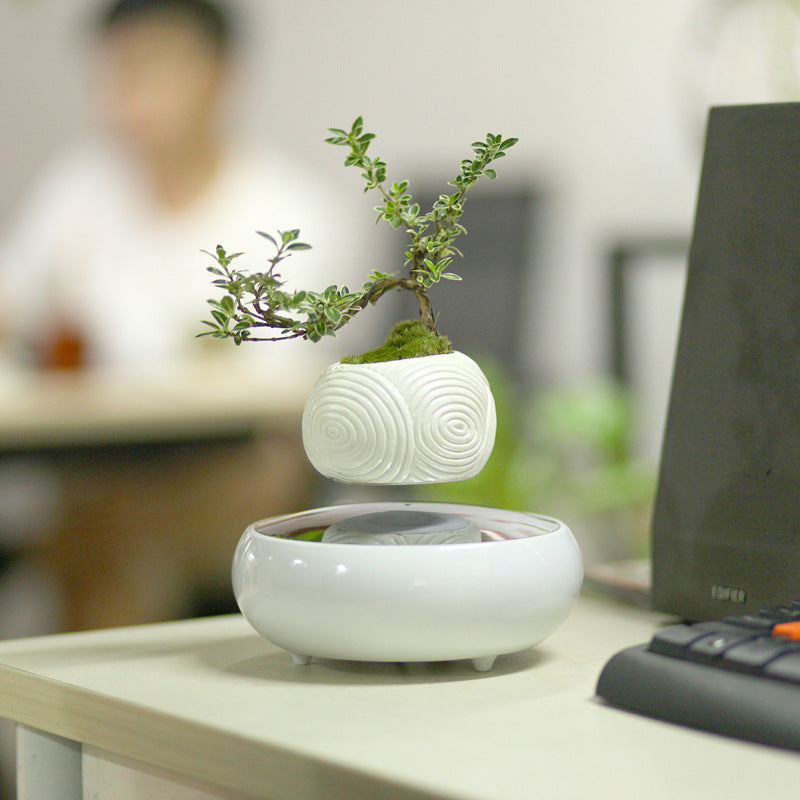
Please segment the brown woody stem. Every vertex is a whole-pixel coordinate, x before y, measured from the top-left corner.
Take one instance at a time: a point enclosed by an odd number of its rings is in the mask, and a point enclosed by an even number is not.
[[[420,306],[420,317],[423,324],[434,334],[438,334],[435,317],[432,304],[424,289],[420,288],[415,293]]]

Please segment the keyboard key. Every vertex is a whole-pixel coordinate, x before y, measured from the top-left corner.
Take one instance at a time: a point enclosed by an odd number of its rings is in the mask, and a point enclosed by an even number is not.
[[[708,631],[693,625],[683,624],[666,627],[653,635],[649,647],[651,651],[676,657],[684,656],[689,645],[700,637],[707,635]]]
[[[708,634],[693,642],[688,648],[687,657],[694,661],[711,662],[719,658],[732,646],[756,636],[755,632],[744,629],[730,631],[720,631]]]
[[[767,664],[764,669],[764,674],[771,678],[800,683],[800,653],[795,652],[780,657]]]
[[[722,665],[740,671],[753,673],[758,672],[769,662],[781,655],[798,650],[795,646],[784,640],[765,636],[758,636],[733,645],[722,656]]]
[[[724,621],[713,620],[711,621],[699,622],[693,623],[692,627],[699,631],[704,631],[705,633],[718,632],[733,632],[741,630],[741,626],[733,625]]]
[[[800,622],[786,622],[775,625],[772,630],[772,635],[778,637],[783,637],[795,641],[800,641]]]
[[[758,615],[741,615],[739,616],[730,616],[725,618],[724,622],[728,624],[744,627],[754,630],[769,633],[776,624],[773,619]]]
[[[776,606],[762,609],[758,612],[758,616],[774,621],[775,623],[795,621],[800,620],[800,610],[795,609],[790,606]]]

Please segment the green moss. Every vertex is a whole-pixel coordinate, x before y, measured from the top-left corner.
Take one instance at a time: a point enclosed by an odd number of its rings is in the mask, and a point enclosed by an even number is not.
[[[291,538],[310,541],[321,541],[325,531],[325,528],[317,528],[296,532]]]
[[[396,324],[383,345],[359,355],[347,356],[341,359],[342,363],[353,364],[358,364],[379,362],[426,356],[452,352],[453,348],[448,338],[432,332],[420,321],[406,320]]]

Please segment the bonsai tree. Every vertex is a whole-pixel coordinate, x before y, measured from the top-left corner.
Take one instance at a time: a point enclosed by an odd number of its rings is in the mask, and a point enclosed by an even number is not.
[[[345,286],[330,285],[322,291],[287,291],[280,270],[283,262],[300,251],[310,249],[310,245],[300,240],[300,229],[279,231],[275,234],[257,231],[274,249],[265,271],[252,273],[235,269],[232,263],[243,253],[227,253],[220,244],[211,255],[216,263],[208,268],[214,276],[213,284],[225,292],[219,299],[210,299],[211,319],[203,322],[211,329],[200,335],[233,339],[237,345],[245,341],[279,341],[301,338],[315,342],[334,334],[354,316],[394,289],[413,292],[419,302],[420,320],[398,322],[384,345],[367,353],[342,360],[352,363],[388,360],[451,352],[450,340],[437,330],[436,315],[427,291],[440,281],[462,279],[452,268],[454,256],[461,255],[455,240],[467,231],[460,222],[467,193],[481,177],[496,178],[496,170],[490,166],[519,140],[488,133],[483,141],[472,142],[473,157],[462,160],[459,174],[448,184],[454,191],[442,194],[425,214],[409,193],[408,180],[388,184],[386,162],[367,153],[376,134],[365,132],[362,116],[356,119],[349,130],[331,128],[327,143],[348,148],[345,165],[359,168],[365,183],[364,192],[375,191],[380,195],[376,223],[381,220],[408,233],[408,246],[405,252],[405,274],[374,271],[357,292]]]

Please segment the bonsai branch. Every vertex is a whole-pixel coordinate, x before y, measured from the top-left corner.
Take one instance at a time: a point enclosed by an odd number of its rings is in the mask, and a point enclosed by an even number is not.
[[[210,328],[204,335],[233,339],[238,344],[244,341],[271,341],[300,338],[316,341],[337,331],[358,313],[394,289],[414,292],[419,304],[421,323],[433,334],[438,335],[436,317],[427,289],[443,280],[461,280],[461,276],[449,270],[455,255],[461,255],[454,241],[466,231],[460,220],[467,191],[483,176],[493,180],[497,174],[489,165],[518,141],[489,133],[484,140],[472,143],[473,157],[462,160],[460,172],[450,184],[455,192],[441,194],[428,212],[423,213],[408,191],[408,180],[386,184],[386,163],[378,157],[368,156],[368,149],[376,134],[364,132],[363,119],[358,117],[349,130],[332,128],[327,143],[348,148],[345,165],[358,167],[365,182],[364,191],[377,190],[381,198],[376,218],[408,233],[410,241],[406,255],[407,276],[374,271],[359,292],[333,285],[320,292],[307,291],[287,292],[277,266],[297,251],[309,249],[309,245],[299,241],[299,230],[279,231],[277,237],[263,232],[257,232],[274,245],[275,251],[265,272],[250,273],[233,269],[230,263],[242,253],[229,254],[219,245],[211,255],[217,263],[207,269],[215,276],[213,284],[226,292],[221,298],[208,300],[212,319],[204,321]],[[278,332],[273,336],[256,335],[264,328]]]

